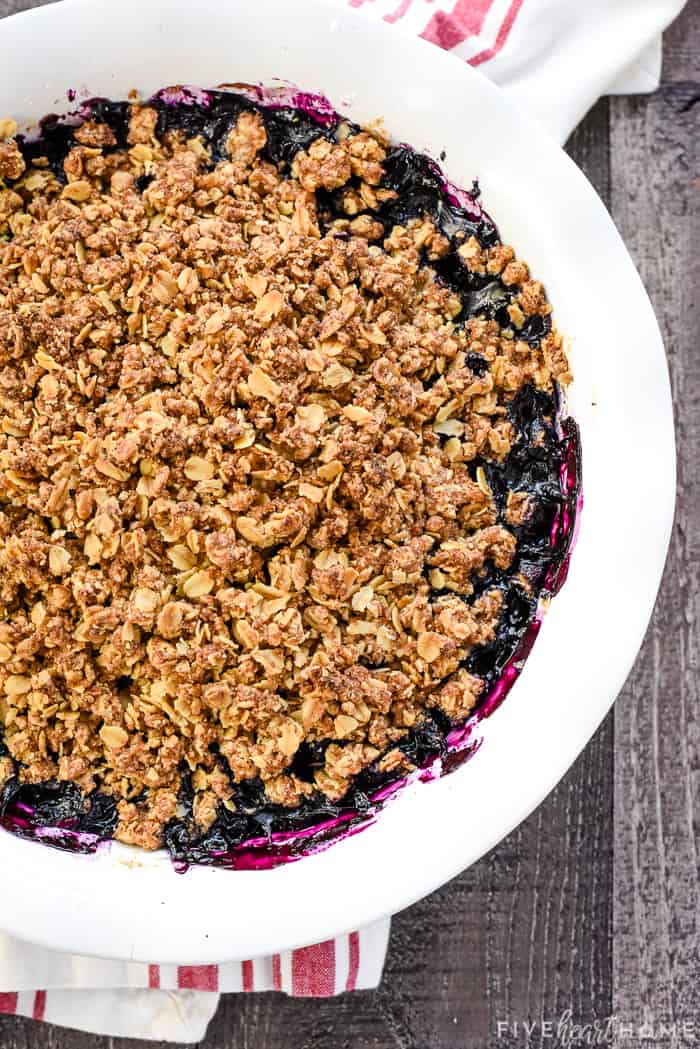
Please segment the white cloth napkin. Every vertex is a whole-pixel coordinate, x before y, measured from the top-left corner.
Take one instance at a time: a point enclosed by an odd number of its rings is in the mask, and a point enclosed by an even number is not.
[[[684,5],[684,0],[328,0],[337,5],[357,8],[363,15],[393,23],[397,31],[420,35],[461,58],[501,85],[508,94],[562,142],[592,105],[602,94],[648,92],[658,87],[661,65],[661,33]],[[212,966],[162,966],[104,961],[57,953],[29,946],[0,934],[0,1012],[14,1013],[102,1034],[190,1042],[202,1039],[221,992],[279,990],[288,994],[326,996],[354,989],[375,987],[380,982],[389,933],[389,920],[326,943],[247,962]]]

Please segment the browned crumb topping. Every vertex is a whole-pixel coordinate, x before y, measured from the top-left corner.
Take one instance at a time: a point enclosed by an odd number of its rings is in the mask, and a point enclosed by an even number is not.
[[[40,163],[28,170],[14,140],[0,142],[0,695],[6,743],[25,783],[60,778],[119,798],[118,839],[152,849],[160,844],[162,827],[176,812],[181,763],[193,772],[195,820],[205,829],[221,801],[231,806],[231,781],[211,752],[215,743],[236,781],[260,775],[271,801],[292,807],[315,788],[287,771],[302,741],[332,740],[314,786],[337,800],[357,772],[378,759],[385,770],[406,765],[395,745],[435,702],[452,718],[465,718],[478,699],[483,682],[459,667],[473,646],[493,638],[500,615],[501,593],[492,589],[467,606],[475,575],[489,563],[507,569],[515,555],[515,535],[501,526],[482,470],[473,481],[469,464],[477,457],[501,461],[515,440],[505,405],[522,385],[569,381],[561,337],[552,332],[535,351],[516,335],[528,315],[550,312],[542,287],[508,247],[463,244],[464,265],[520,286],[510,314],[516,336],[488,320],[454,324],[462,303],[420,259],[445,253],[448,243],[428,219],[389,229],[360,212],[382,200],[383,144],[366,131],[334,144],[321,138],[297,156],[287,176],[258,156],[267,138],[259,116],[244,112],[227,141],[229,159],[212,168],[206,144],[171,133],[157,140],[155,110],[133,107],[126,151],[102,151],[115,143],[110,128],[89,120],[65,162],[66,186]],[[340,189],[354,177],[343,198],[347,219],[320,231],[314,190]],[[528,513],[527,498],[510,493],[507,521],[517,525]],[[469,368],[466,355],[478,352],[490,365],[481,378]],[[0,130],[8,139],[17,129],[5,120]],[[152,176],[142,195],[134,180]]]

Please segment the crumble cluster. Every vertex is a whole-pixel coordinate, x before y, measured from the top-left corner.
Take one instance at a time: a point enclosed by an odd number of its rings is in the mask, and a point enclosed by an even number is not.
[[[507,329],[483,318],[455,324],[463,303],[429,265],[449,250],[449,242],[428,218],[385,229],[373,210],[396,194],[381,186],[387,145],[376,132],[347,133],[299,152],[286,175],[261,157],[267,133],[257,112],[243,112],[226,141],[227,159],[213,165],[207,143],[177,131],[156,137],[157,110],[133,106],[126,150],[118,149],[111,128],[91,118],[76,130],[62,183],[41,158],[26,170],[12,121],[0,121],[0,432],[0,707],[8,756],[0,759],[0,782],[17,773],[24,783],[62,779],[118,798],[118,840],[148,848],[160,847],[163,827],[177,813],[181,769],[192,773],[195,823],[206,831],[221,804],[233,809],[232,782],[260,776],[271,802],[293,807],[316,790],[339,800],[360,769],[406,767],[396,744],[435,704],[456,721],[469,715],[484,685],[460,666],[472,648],[495,637],[502,592],[490,588],[473,600],[474,580],[491,564],[507,570],[517,550],[514,533],[500,523],[480,460],[503,461],[516,437],[506,411],[515,392],[528,382],[546,390],[570,378],[560,335],[552,331],[535,350],[517,335],[529,316],[550,313],[542,286],[504,244],[484,250],[473,237],[458,249],[466,268],[517,288]],[[289,769],[300,744],[331,740],[312,784]],[[316,208],[316,190],[341,191],[345,217],[322,229]],[[505,522],[515,526],[529,514],[527,494],[510,492]],[[480,376],[468,364],[473,353],[489,364]]]

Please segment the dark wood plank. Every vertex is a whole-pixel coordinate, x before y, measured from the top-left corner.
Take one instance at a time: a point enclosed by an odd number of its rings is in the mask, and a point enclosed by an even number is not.
[[[616,737],[614,919],[614,1008],[629,1023],[674,1024],[699,1021],[700,1001],[697,978],[700,947],[697,806],[700,760],[700,696],[698,687],[700,539],[699,529],[700,367],[697,333],[700,322],[700,263],[697,252],[700,224],[700,2],[691,3],[672,33],[669,58],[681,75],[670,75],[659,93],[648,101],[620,99],[612,103],[612,158],[613,212],[652,297],[665,338],[671,371],[679,452],[677,514],[666,574],[645,648],[615,709]],[[679,1038],[656,1036],[655,1045],[662,1047],[680,1045]]]
[[[331,1049],[371,1046],[375,1049],[511,1049],[552,1045],[539,1031],[528,1042],[522,1030],[498,1037],[498,1021],[516,1024],[557,1017],[569,1008],[579,1023],[607,1016],[611,1010],[612,778],[613,725],[610,717],[564,780],[534,815],[482,860],[441,890],[395,918],[384,983],[380,989],[328,1001],[294,1001],[275,995],[225,996],[202,1048]],[[10,1017],[0,1019],[1,1049],[145,1049],[155,1043],[93,1037]],[[601,102],[574,136],[569,148],[606,200],[610,192],[608,102]],[[34,4],[29,0],[0,0],[0,14]]]
[[[697,79],[698,66],[697,43],[697,26],[700,19],[700,5],[697,0],[687,0],[685,8],[680,17],[671,24],[664,37],[663,83],[667,84]]]

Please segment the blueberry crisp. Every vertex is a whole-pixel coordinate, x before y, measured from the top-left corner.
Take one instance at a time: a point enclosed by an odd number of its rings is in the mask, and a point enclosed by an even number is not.
[[[561,407],[570,367],[542,285],[500,237],[477,197],[450,186],[430,158],[388,140],[380,125],[363,128],[304,97],[283,101],[244,90],[166,90],[145,103],[92,100],[69,118],[45,118],[37,136],[24,138],[11,119],[0,121],[0,815],[5,826],[72,848],[110,838],[151,850],[164,846],[180,861],[214,862],[253,839],[310,827],[339,813],[366,813],[376,791],[445,752],[448,733],[478,711],[532,624],[566,554],[572,503],[566,475],[577,433]]]

